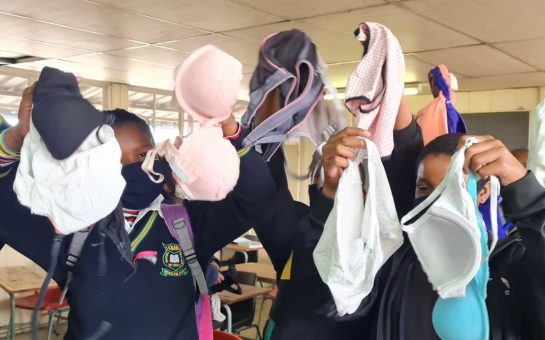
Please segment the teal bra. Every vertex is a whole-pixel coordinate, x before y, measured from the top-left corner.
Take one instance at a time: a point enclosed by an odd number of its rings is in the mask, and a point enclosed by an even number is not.
[[[474,278],[467,286],[464,298],[450,298],[444,299],[439,297],[436,302],[432,314],[432,320],[434,328],[438,336],[443,340],[485,340],[489,338],[489,320],[487,307],[485,302],[489,272],[488,261],[484,261]],[[483,259],[486,259],[488,255],[488,237],[486,228],[482,219],[481,215],[477,209],[477,182],[475,174],[471,173],[469,177],[468,186],[468,190],[475,204],[475,208],[477,212],[478,224],[481,234],[480,239]]]

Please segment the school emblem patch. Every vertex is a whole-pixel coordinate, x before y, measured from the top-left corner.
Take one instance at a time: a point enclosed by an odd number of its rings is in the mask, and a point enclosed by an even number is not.
[[[169,277],[179,277],[184,276],[188,274],[188,270],[185,264],[184,259],[180,251],[179,244],[175,243],[163,244],[164,252],[162,258],[163,266],[160,273],[162,276]]]

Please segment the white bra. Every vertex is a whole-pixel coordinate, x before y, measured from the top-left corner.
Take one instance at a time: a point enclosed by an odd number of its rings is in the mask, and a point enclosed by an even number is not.
[[[469,138],[463,147],[452,156],[450,167],[445,177],[440,184],[429,197],[402,218],[402,229],[408,233],[409,239],[421,264],[423,269],[434,288],[442,298],[463,297],[465,293],[465,288],[474,277],[483,261],[483,256],[480,241],[480,234],[475,203],[468,192],[468,188],[463,171],[465,152],[477,140]],[[500,185],[497,177],[491,176],[491,216],[496,216],[497,206],[497,200]],[[489,254],[497,243],[498,228],[496,219],[492,219],[492,240]]]
[[[365,297],[371,292],[377,272],[388,259],[403,243],[403,236],[389,184],[378,150],[374,143],[366,139],[367,161],[363,163],[367,169],[367,194],[364,201],[363,186],[358,166],[365,158],[365,151],[359,150],[356,161],[350,161],[339,182],[333,209],[328,217],[321,237],[313,253],[315,265],[322,279],[330,289],[340,316],[355,312]]]

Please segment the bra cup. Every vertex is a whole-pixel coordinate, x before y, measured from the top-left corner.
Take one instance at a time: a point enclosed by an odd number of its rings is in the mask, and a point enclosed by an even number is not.
[[[213,45],[206,45],[193,52],[178,69],[175,76],[174,94],[178,103],[184,111],[190,115],[202,125],[210,123],[217,124],[228,118],[231,114],[237,102],[237,95],[243,75],[240,61]]]
[[[453,155],[449,170],[442,182],[427,199],[402,218],[403,229],[409,234],[409,238],[427,276],[434,288],[442,298],[463,297],[466,285],[471,281],[478,271],[483,258],[480,243],[481,234],[477,226],[477,217],[474,203],[470,194],[469,195],[462,168],[464,157],[464,148]],[[416,220],[411,224],[407,223],[412,220]]]
[[[488,324],[487,310],[483,299],[480,298],[477,285],[474,280],[467,286],[465,298],[460,298],[438,299],[435,304],[432,314],[432,321],[437,335],[443,340],[481,340],[487,338],[487,329],[483,327]]]
[[[464,218],[438,207],[433,207],[413,225],[413,230],[408,233],[411,242],[424,271],[427,275],[430,282],[440,294],[454,291],[458,291],[470,282],[480,263],[474,259],[480,258],[480,247],[478,241],[473,234],[470,226],[463,223]]]
[[[238,180],[239,174],[240,160],[235,149],[230,142],[223,138],[221,128],[217,126],[206,126],[199,129],[184,139],[176,157],[176,161],[189,178],[189,180],[185,179],[174,171],[174,178],[188,199],[193,200],[218,201],[224,199],[228,193],[232,191]],[[171,167],[176,170],[176,165]]]

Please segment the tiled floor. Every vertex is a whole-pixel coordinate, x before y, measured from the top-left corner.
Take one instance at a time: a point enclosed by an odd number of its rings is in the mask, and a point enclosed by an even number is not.
[[[66,331],[66,324],[60,324],[58,330],[60,335],[58,336],[54,334],[53,335],[51,339],[54,340],[58,340],[62,339]],[[17,334],[15,338],[17,340],[31,340],[32,338],[31,333],[29,332],[25,332],[27,333]],[[43,340],[47,339],[47,328],[41,328],[39,334],[39,339]]]

